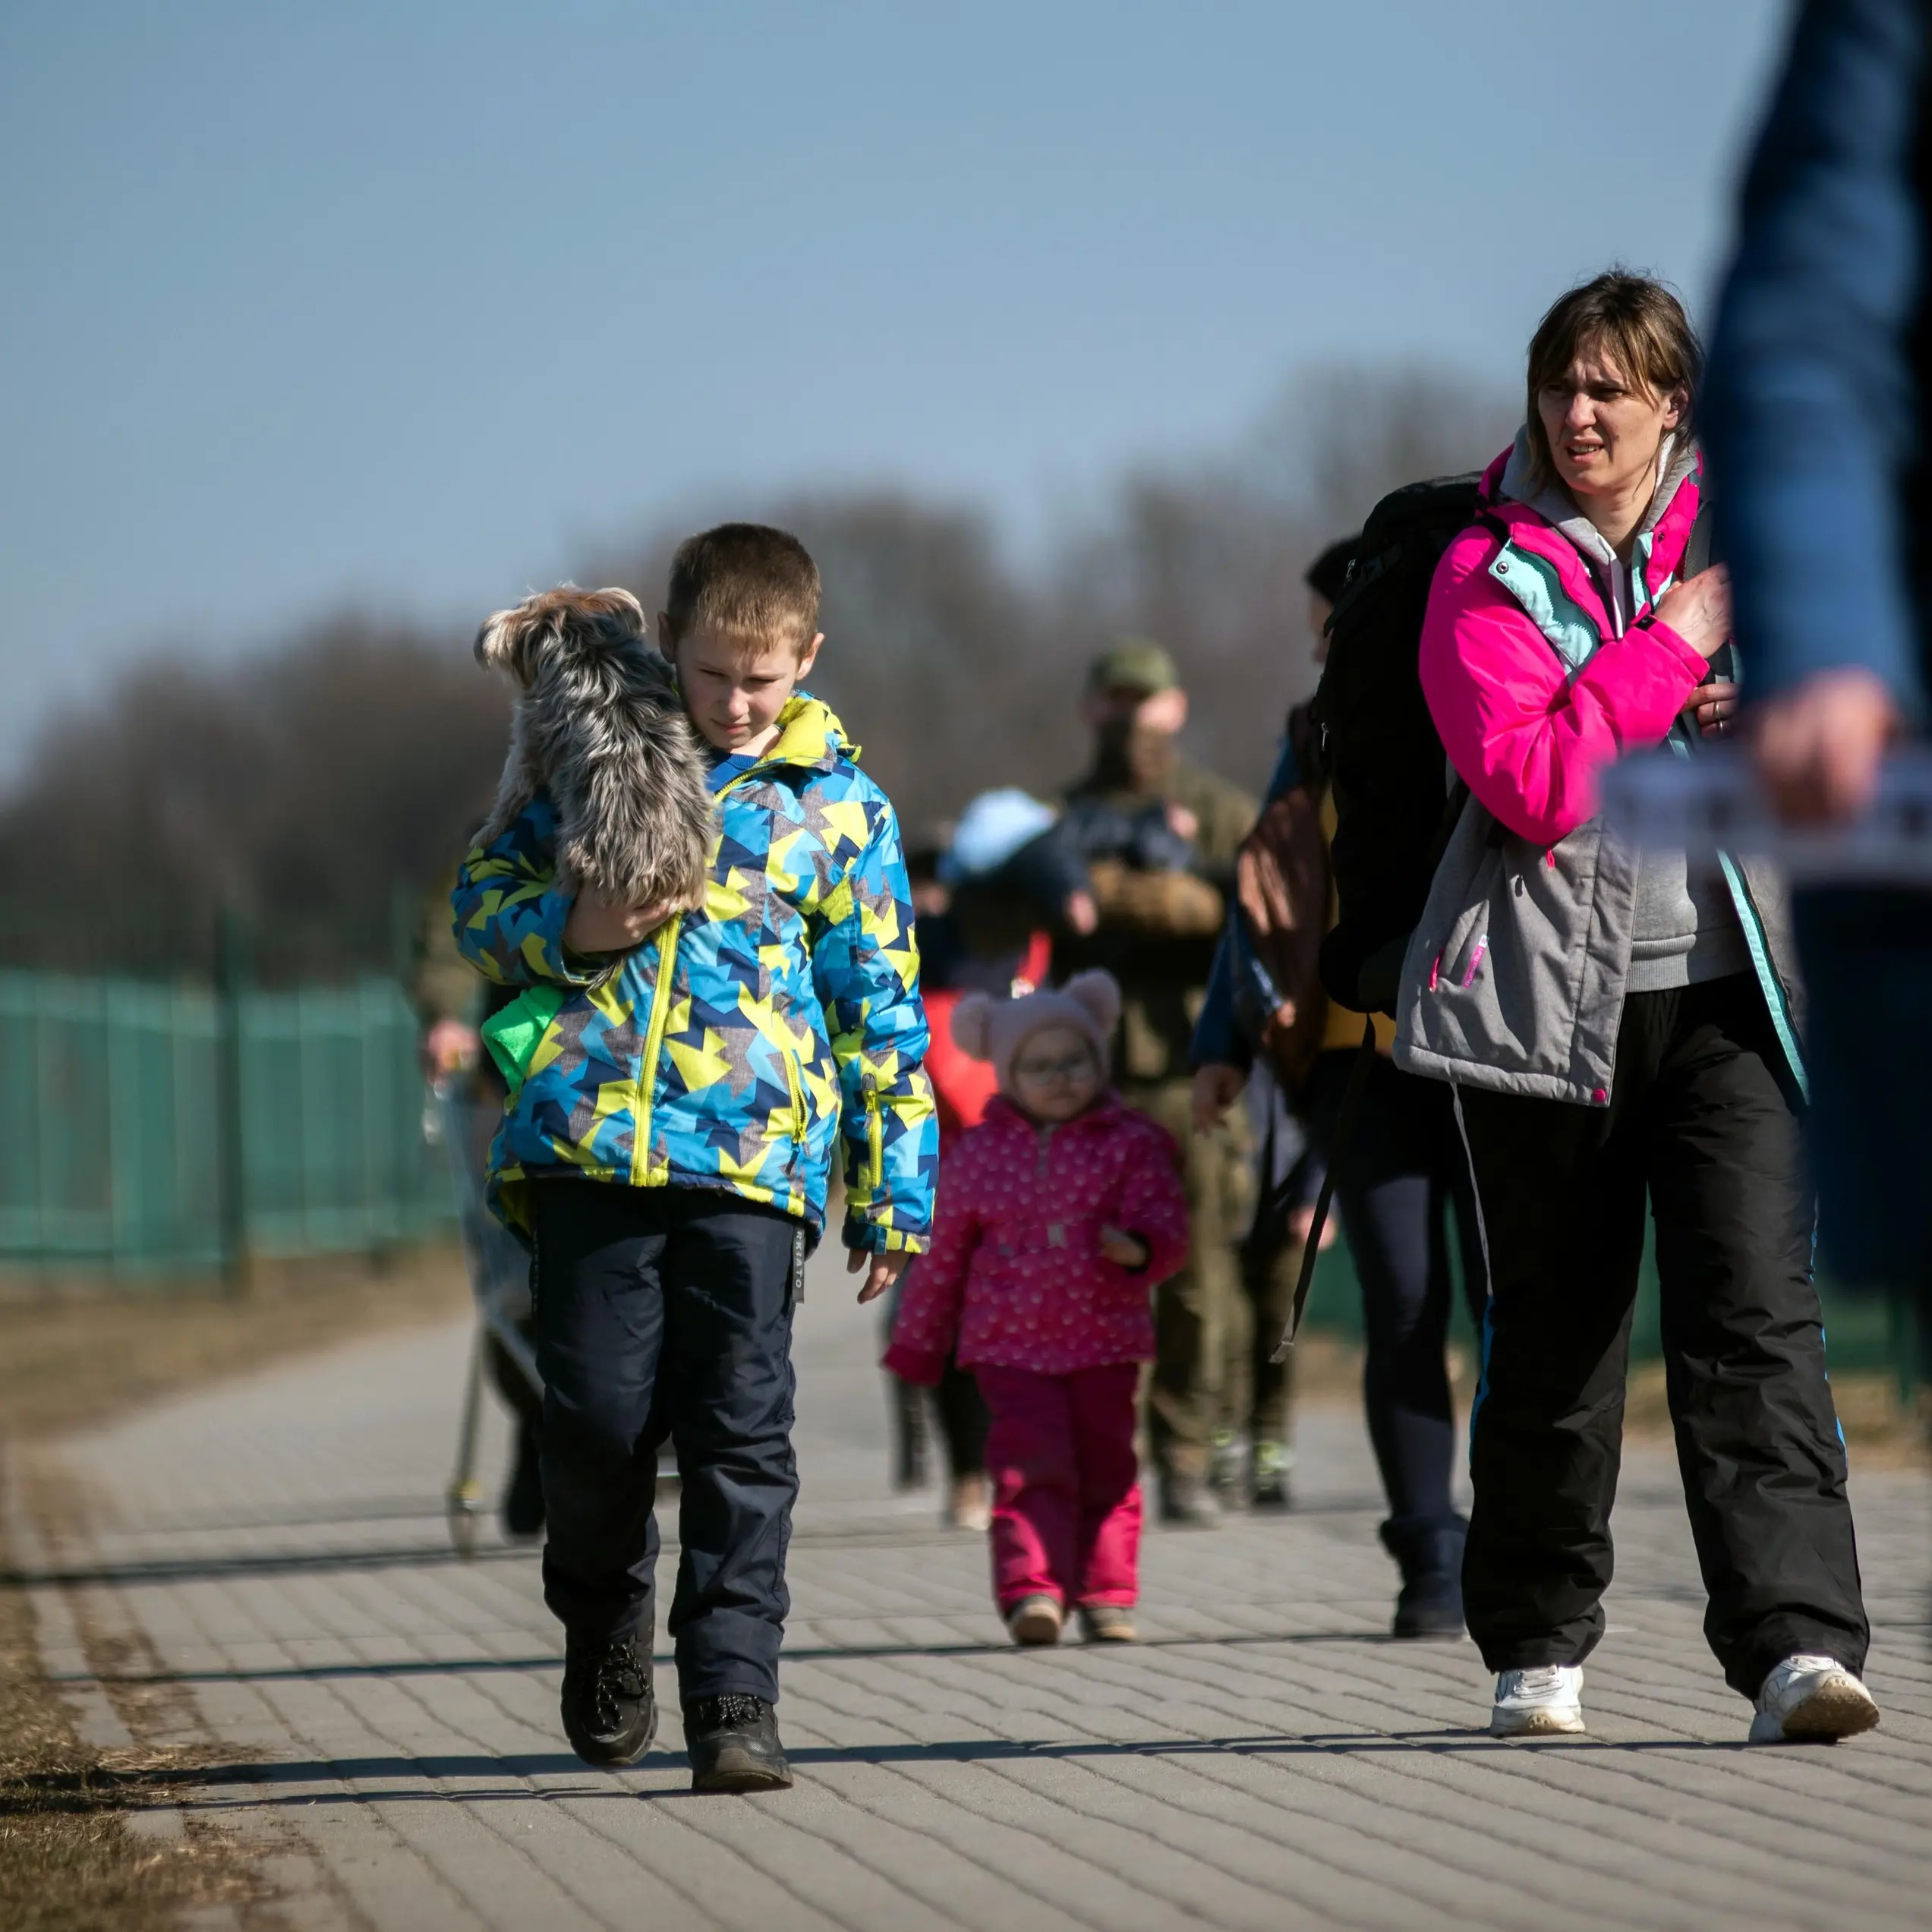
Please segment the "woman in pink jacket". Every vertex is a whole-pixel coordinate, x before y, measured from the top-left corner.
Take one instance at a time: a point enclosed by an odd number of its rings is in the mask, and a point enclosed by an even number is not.
[[[1656,282],[1613,271],[1562,298],[1529,348],[1527,425],[1483,479],[1481,520],[1450,546],[1436,575],[1420,651],[1421,683],[1451,762],[1469,794],[1406,957],[1395,1057],[1407,1070],[1451,1081],[1467,1142],[1490,1271],[1483,1370],[1470,1424],[1474,1501],[1463,1571],[1467,1623],[1498,1681],[1491,1729],[1500,1736],[1581,1731],[1581,1663],[1603,1635],[1630,1320],[1650,1209],[1656,1225],[1667,1389],[1708,1606],[1705,1631],[1732,1687],[1756,1701],[1752,1741],[1839,1737],[1879,1720],[1859,1676],[1869,1638],[1811,1262],[1812,1205],[1796,1128],[1804,1098],[1798,987],[1776,878],[1728,857],[1711,868],[1623,844],[1596,817],[1598,775],[1619,755],[1728,730],[1733,686],[1707,680],[1729,635],[1729,596],[1722,570],[1697,572],[1703,466],[1691,430],[1700,351],[1678,301]]]
[[[981,1124],[948,1146],[942,1162],[931,1247],[909,1275],[884,1366],[911,1382],[935,1383],[950,1353],[975,1373],[991,1414],[986,1459],[996,1486],[991,1530],[997,1601],[1016,1641],[1053,1644],[1070,1609],[1076,1609],[1089,1640],[1132,1641],[1141,1507],[1133,1441],[1139,1364],[1155,1354],[1150,1291],[1184,1262],[1189,1232],[1177,1149],[1163,1129],[1125,1107],[1106,1083],[1108,1043],[1120,1013],[1120,990],[1108,973],[1076,975],[1064,989],[1005,1001],[971,994],[954,1010],[953,1035],[965,1052],[994,1064],[1000,1086]]]

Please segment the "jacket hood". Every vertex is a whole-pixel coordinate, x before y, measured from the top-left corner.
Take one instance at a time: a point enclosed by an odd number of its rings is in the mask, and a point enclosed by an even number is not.
[[[1555,568],[1571,598],[1604,622],[1606,635],[1620,635],[1634,611],[1613,616],[1612,604],[1621,600],[1613,588],[1623,566],[1607,542],[1559,484],[1539,489],[1530,481],[1530,461],[1526,425],[1510,448],[1499,453],[1485,472],[1478,488],[1479,500],[1493,519],[1505,526],[1510,541],[1543,557]],[[1631,564],[1638,577],[1637,607],[1660,592],[1681,565],[1701,502],[1702,459],[1698,444],[1667,437],[1660,453],[1659,484],[1635,534]]]
[[[778,714],[779,736],[768,751],[756,761],[758,767],[786,764],[827,771],[842,762],[856,765],[861,756],[861,748],[850,741],[840,719],[830,707],[805,689],[796,690]]]
[[[1606,569],[1616,561],[1612,547],[1560,483],[1540,486],[1533,481],[1532,456],[1527,424],[1519,429],[1513,446],[1500,459],[1503,469],[1493,492],[1495,500],[1524,505],[1562,533],[1590,562]],[[1700,471],[1700,452],[1694,440],[1679,441],[1674,434],[1666,437],[1659,449],[1657,487],[1636,534],[1640,537],[1654,531],[1669,512],[1685,481]]]

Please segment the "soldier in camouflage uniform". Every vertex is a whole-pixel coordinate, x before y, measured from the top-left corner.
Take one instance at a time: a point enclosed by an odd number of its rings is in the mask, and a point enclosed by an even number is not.
[[[1175,740],[1187,717],[1187,699],[1168,651],[1148,639],[1123,639],[1091,667],[1083,711],[1096,740],[1092,770],[1065,795],[1069,818],[1106,818],[1171,834],[1191,849],[1187,864],[1153,868],[1108,856],[1089,861],[1098,924],[1092,933],[1056,945],[1056,966],[1069,972],[1098,965],[1113,972],[1124,990],[1122,1032],[1117,1060],[1119,1087],[1127,1102],[1166,1127],[1183,1149],[1192,1234],[1188,1265],[1156,1291],[1156,1350],[1147,1419],[1164,1521],[1207,1523],[1218,1514],[1208,1481],[1226,1351],[1224,1336],[1241,1295],[1236,1247],[1253,1217],[1252,1180],[1243,1123],[1231,1119],[1201,1134],[1191,1127],[1188,1049],[1231,887],[1237,847],[1256,818],[1257,802],[1234,786],[1181,760]],[[1129,843],[1143,850],[1159,842],[1138,837]]]

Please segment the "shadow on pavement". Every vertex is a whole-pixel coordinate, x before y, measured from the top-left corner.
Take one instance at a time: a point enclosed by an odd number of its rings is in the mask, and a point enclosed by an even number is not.
[[[115,1686],[313,1681],[528,1672],[560,1669],[560,1653],[516,1657],[408,1659],[131,1673],[60,1673],[46,1680],[56,1684],[99,1682]],[[782,1655],[787,1666],[805,1662],[928,1656],[976,1656],[1032,1659],[1044,1653],[1022,1651],[1001,1637],[981,1641],[786,1647]],[[1399,1641],[1383,1631],[1319,1631],[1239,1633],[1213,1636],[1179,1635],[1141,1639],[1131,1650],[1328,1644],[1395,1647]],[[1091,1650],[1101,1656],[1132,1654],[1120,1646],[1070,1644],[1050,1654],[1067,1655]],[[670,1651],[655,1652],[654,1662],[667,1666],[673,1660]],[[1454,1647],[1442,1644],[1429,1647],[1446,1650]]]
[[[528,1562],[537,1554],[538,1543],[490,1543],[465,1556],[443,1538],[437,1541],[210,1555],[140,1557],[36,1568],[0,1568],[0,1587],[133,1585],[482,1562]],[[132,1527],[130,1533],[145,1537],[170,1533],[211,1534],[280,1527],[437,1520],[444,1514],[442,1503],[399,1499],[381,1507],[225,1516],[214,1514]],[[791,1536],[791,1546],[824,1545],[894,1546],[909,1549],[953,1547],[977,1536],[938,1524],[913,1526],[903,1514],[884,1521],[799,1525]],[[1380,1505],[1372,1499],[1342,1497],[1297,1508],[1300,1518],[1376,1514]],[[666,1522],[665,1549],[676,1549],[673,1524]],[[1168,1529],[1160,1533],[1188,1538],[1206,1532]]]
[[[694,1794],[645,1789],[634,1782],[640,1775],[684,1767],[684,1754],[666,1751],[623,1771],[599,1773],[568,1753],[370,1757],[213,1767],[196,1780],[207,1796],[182,1795],[185,1809],[265,1804],[358,1804],[433,1798],[470,1803],[608,1796],[660,1801]],[[819,1765],[950,1764],[1048,1760],[1120,1759],[1215,1755],[1349,1758],[1390,1754],[1540,1755],[1549,1752],[1612,1754],[1738,1753],[1750,1748],[1741,1741],[1549,1739],[1529,1744],[1494,1740],[1483,1732],[1455,1728],[1380,1734],[1261,1735],[1203,1739],[1098,1740],[1041,1742],[988,1739],[793,1748],[786,1754],[796,1770]],[[276,1787],[378,1782],[399,1788],[373,1791],[276,1793]],[[559,1779],[570,1783],[533,1788],[528,1780]]]

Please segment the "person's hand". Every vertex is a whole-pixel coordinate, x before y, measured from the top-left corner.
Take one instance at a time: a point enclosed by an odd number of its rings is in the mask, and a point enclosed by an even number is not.
[[[1889,688],[1874,673],[1860,667],[1842,667],[1823,671],[1754,708],[1751,724],[1759,773],[1779,818],[1791,825],[1837,824],[1855,818],[1868,807],[1875,791],[1883,753],[1900,734],[1903,722]]]
[[[1240,1095],[1248,1076],[1241,1069],[1230,1065],[1211,1064],[1201,1067],[1193,1076],[1191,1091],[1192,1121],[1196,1133],[1212,1132]]]
[[[1169,827],[1177,837],[1191,844],[1198,837],[1200,830],[1199,816],[1189,808],[1177,802],[1169,801],[1165,805],[1165,815]]]
[[[856,1298],[860,1304],[869,1303],[886,1293],[912,1258],[908,1251],[874,1252],[863,1250],[852,1250],[848,1252],[847,1272],[856,1275],[864,1270],[866,1276]]]
[[[443,1017],[435,1020],[426,1031],[421,1045],[421,1060],[424,1073],[433,1079],[468,1070],[477,1064],[482,1043],[477,1029],[455,1018]]]
[[[1089,937],[1096,931],[1099,921],[1099,912],[1092,892],[1081,887],[1069,894],[1063,906],[1063,916],[1068,928],[1078,937]]]
[[[1733,721],[1737,708],[1738,686],[1733,682],[1719,680],[1696,688],[1682,708],[1682,714],[1704,736],[1713,739],[1730,735],[1735,727]]]
[[[1692,649],[1708,660],[1731,638],[1732,608],[1728,571],[1717,566],[1672,586],[1656,604],[1654,613],[1658,621],[1667,626]]]
[[[1305,1247],[1313,1229],[1315,1212],[1313,1203],[1300,1206],[1291,1211],[1287,1225],[1291,1243]],[[1332,1247],[1337,1234],[1337,1221],[1332,1213],[1325,1218],[1318,1251],[1325,1252]]]
[[[1145,1269],[1151,1258],[1151,1250],[1142,1239],[1118,1228],[1104,1227],[1099,1235],[1099,1250],[1105,1258],[1118,1265],[1130,1269]]]
[[[578,894],[566,923],[563,937],[566,947],[581,955],[625,951],[640,945],[679,908],[667,900],[638,907],[615,905],[591,889]]]

